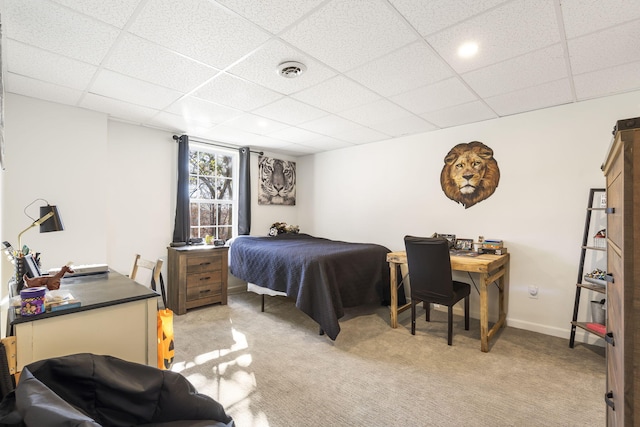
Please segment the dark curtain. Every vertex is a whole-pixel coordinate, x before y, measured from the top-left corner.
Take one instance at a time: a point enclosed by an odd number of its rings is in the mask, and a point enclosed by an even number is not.
[[[184,243],[188,242],[190,235],[189,195],[189,139],[187,135],[183,135],[176,139],[179,145],[178,154],[178,173],[177,194],[176,211],[173,238],[173,243]]]
[[[239,149],[239,156],[240,162],[239,166],[238,207],[238,231],[239,235],[250,235],[251,219],[251,201],[250,178],[250,151],[249,147],[243,147]]]

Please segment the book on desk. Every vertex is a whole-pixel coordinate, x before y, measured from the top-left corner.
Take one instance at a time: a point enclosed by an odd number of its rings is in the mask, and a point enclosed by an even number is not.
[[[74,308],[81,307],[81,301],[76,299],[68,299],[70,300],[57,301],[46,304],[47,310],[52,312],[64,310]]]

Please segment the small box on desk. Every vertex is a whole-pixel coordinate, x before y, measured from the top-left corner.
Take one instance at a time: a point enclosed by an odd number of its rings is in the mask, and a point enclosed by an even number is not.
[[[503,241],[498,239],[485,239],[482,243],[482,249],[491,249],[489,250],[498,249],[502,249],[503,247]]]
[[[507,253],[507,247],[503,247],[498,249],[480,248],[477,253],[484,254],[503,255]]]

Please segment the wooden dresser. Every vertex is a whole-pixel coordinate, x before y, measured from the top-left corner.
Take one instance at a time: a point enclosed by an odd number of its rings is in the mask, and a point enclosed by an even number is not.
[[[640,118],[617,121],[614,141],[607,156],[603,169],[606,177],[607,197],[607,300],[606,337],[607,381],[605,399],[607,406],[607,426],[633,426],[640,425]]]
[[[169,308],[179,315],[185,313],[189,309],[215,303],[227,304],[228,256],[228,247],[198,246],[188,246],[184,247],[168,247],[168,275],[167,304]]]

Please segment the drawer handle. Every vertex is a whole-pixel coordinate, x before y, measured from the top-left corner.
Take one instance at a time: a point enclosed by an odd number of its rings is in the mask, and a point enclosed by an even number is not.
[[[200,294],[207,293],[211,292],[211,289],[206,289],[208,290],[202,290],[201,289]]]
[[[606,208],[605,211],[606,214],[614,214],[615,212],[615,208],[613,207],[608,207],[610,208]]]
[[[604,338],[607,343],[613,346],[615,346],[615,342],[613,337],[613,333],[611,332],[607,332],[609,333],[605,334]]]
[[[205,277],[203,277],[198,280],[204,281],[209,280],[212,278],[209,276]]]
[[[610,392],[606,393],[604,398],[607,405],[614,411],[615,411],[615,406],[613,400],[613,393],[612,391],[608,391]]]
[[[211,264],[211,262],[202,262],[198,265],[203,266]]]
[[[614,278],[612,274],[610,273],[605,275],[605,281],[609,283],[614,283]]]

